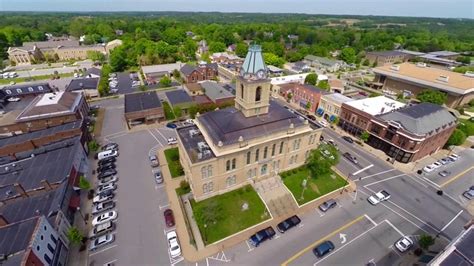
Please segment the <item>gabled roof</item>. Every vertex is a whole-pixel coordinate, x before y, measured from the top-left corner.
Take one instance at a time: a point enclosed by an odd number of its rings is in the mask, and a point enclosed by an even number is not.
[[[158,108],[162,106],[160,101],[156,92],[152,91],[148,92],[144,92],[128,94],[125,95],[125,111],[123,112],[127,113],[141,111],[149,109]]]
[[[456,122],[456,118],[446,109],[438,105],[430,103],[422,103],[404,108],[378,116],[379,118],[388,122],[392,121],[398,123],[405,129],[410,132],[420,135],[426,134],[442,127]]]
[[[180,72],[187,76],[191,74],[193,73],[191,72],[197,71],[197,67],[189,64],[185,64],[185,65],[181,67]]]
[[[183,90],[176,90],[172,91],[169,91],[165,93],[171,105],[182,104],[186,103],[190,103],[192,102],[192,98]]]
[[[99,78],[79,78],[75,79],[72,79],[68,86],[66,87],[66,91],[73,91],[80,90],[93,89],[93,90],[97,89],[99,82]]]
[[[20,121],[25,121],[33,119],[37,119],[41,117],[51,117],[70,114],[74,113],[77,109],[79,103],[83,97],[81,93],[64,91],[65,92],[48,93],[38,96],[18,115],[17,120]]]
[[[47,93],[51,92],[52,90],[48,83],[44,82],[39,83],[21,84],[16,85],[6,86],[1,89],[7,96],[13,97],[32,94]]]

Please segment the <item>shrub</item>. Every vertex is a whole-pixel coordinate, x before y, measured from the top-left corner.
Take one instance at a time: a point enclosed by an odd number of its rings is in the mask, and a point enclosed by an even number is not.
[[[432,236],[424,234],[420,236],[419,244],[422,249],[427,249],[432,245],[434,244],[435,240]]]

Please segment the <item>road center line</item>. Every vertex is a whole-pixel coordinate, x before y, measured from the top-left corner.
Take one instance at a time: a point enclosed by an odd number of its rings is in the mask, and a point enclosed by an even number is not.
[[[449,184],[454,181],[460,177],[464,175],[473,169],[474,169],[474,166],[471,166],[471,167],[467,169],[455,176],[445,182],[440,185],[441,188]]]

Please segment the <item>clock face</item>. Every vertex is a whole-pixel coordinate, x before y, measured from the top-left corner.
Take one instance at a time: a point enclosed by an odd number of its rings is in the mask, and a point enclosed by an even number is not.
[[[266,74],[264,70],[259,70],[257,73],[257,77],[260,79],[262,79],[266,78]]]

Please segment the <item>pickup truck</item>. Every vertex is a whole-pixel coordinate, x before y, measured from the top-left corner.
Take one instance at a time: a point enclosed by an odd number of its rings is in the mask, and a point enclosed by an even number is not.
[[[101,236],[106,234],[115,230],[116,226],[116,225],[114,222],[110,221],[105,223],[95,226],[91,231],[90,230],[89,237],[90,239],[94,239]]]
[[[376,205],[382,201],[385,201],[389,199],[390,198],[390,194],[386,191],[384,190],[382,190],[376,193],[376,194],[369,197],[368,200],[372,205]]]
[[[274,238],[272,237],[276,234],[273,228],[272,227],[268,227],[264,229],[259,231],[255,234],[250,237],[249,242],[252,245],[256,247],[257,247],[263,242],[269,239]]]
[[[297,225],[301,222],[300,218],[298,216],[294,215],[294,216],[288,218],[277,225],[277,230],[282,233],[283,233],[288,230]]]

